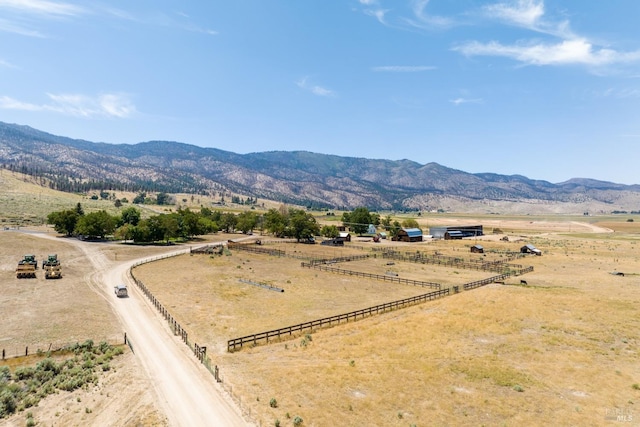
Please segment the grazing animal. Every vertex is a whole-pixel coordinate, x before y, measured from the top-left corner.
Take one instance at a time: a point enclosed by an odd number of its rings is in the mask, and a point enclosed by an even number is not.
[[[525,280],[520,280],[520,284],[523,285],[527,285],[527,281]]]

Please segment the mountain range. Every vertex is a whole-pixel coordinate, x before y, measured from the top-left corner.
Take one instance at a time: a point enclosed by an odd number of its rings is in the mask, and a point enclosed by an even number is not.
[[[50,185],[75,192],[80,188],[92,190],[125,189],[132,191],[159,191],[189,193],[228,191],[244,195],[306,206],[351,209],[358,206],[388,210],[442,210],[529,213],[554,212],[558,213],[609,212],[635,210],[640,204],[640,186],[619,184],[584,178],[576,178],[560,183],[529,179],[520,175],[503,175],[492,173],[469,173],[434,163],[422,164],[409,160],[391,160],[345,157],[301,151],[275,151],[243,154],[169,141],[153,141],[130,144],[99,143],[53,135],[27,126],[0,122],[0,163],[3,167],[46,178]]]

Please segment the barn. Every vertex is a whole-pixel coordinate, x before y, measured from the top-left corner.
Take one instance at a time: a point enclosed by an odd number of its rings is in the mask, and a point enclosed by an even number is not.
[[[396,240],[406,242],[421,242],[423,239],[422,230],[418,228],[403,228],[399,230],[397,235]]]
[[[534,246],[530,244],[528,244],[526,245],[521,247],[520,251],[522,252],[520,253],[536,254],[534,255],[541,256],[542,254],[542,252]]]
[[[454,238],[459,238],[480,236],[484,235],[482,225],[470,225],[468,226],[448,226],[430,227],[429,234],[435,239],[446,239],[446,233],[449,233],[451,237],[451,232],[457,232],[453,234]]]
[[[480,253],[480,254],[484,253],[484,248],[480,245],[473,245],[472,247],[471,245],[470,252],[473,253]]]

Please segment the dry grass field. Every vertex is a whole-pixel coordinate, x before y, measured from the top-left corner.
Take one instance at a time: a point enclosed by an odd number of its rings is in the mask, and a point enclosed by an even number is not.
[[[206,346],[228,389],[260,426],[292,426],[297,415],[304,420],[301,426],[595,425],[640,425],[640,368],[638,349],[640,341],[640,221],[628,222],[629,216],[502,215],[428,214],[415,218],[425,230],[434,225],[483,224],[488,235],[477,239],[397,245],[395,249],[470,258],[469,247],[478,242],[488,250],[487,259],[500,258],[492,250],[515,250],[530,242],[543,251],[543,256],[518,259],[512,263],[535,266],[532,273],[437,300],[298,336],[293,339],[228,353],[225,346],[228,339],[363,308],[431,291],[427,289],[341,275],[300,267],[301,259],[232,251],[230,256],[182,256],[140,266],[135,272],[186,330],[192,340]],[[85,247],[97,248],[107,262],[127,260],[157,253],[166,249],[85,242],[76,247],[43,226],[46,239],[25,233],[0,230],[0,274],[2,286],[0,346],[10,355],[75,341],[121,341],[122,332],[108,302],[98,293]],[[40,425],[110,425],[113,413],[120,425],[165,425],[136,357],[127,351],[95,389],[54,395],[32,410]],[[37,187],[5,171],[0,171],[0,184],[9,191],[0,191],[0,218],[43,218],[48,211],[72,208],[79,200],[87,210],[104,208],[80,196],[66,195]],[[394,261],[372,258],[333,265],[337,267],[376,274],[392,272],[402,278],[437,282],[448,287],[488,277],[493,273]],[[15,265],[24,253],[35,253],[40,260],[50,252],[61,257],[64,278],[47,282],[38,269],[38,279],[15,279]],[[331,257],[369,252],[374,243],[354,242],[351,248],[329,248],[318,245],[267,245],[303,257]],[[242,283],[240,278],[286,289],[282,294]],[[0,426],[24,425],[24,413],[0,422]],[[226,240],[229,236],[213,235],[208,240]],[[498,240],[508,234],[509,243]]]
[[[512,239],[520,242],[501,242],[492,235],[475,240],[430,242],[405,247],[409,250],[434,251],[453,256],[470,257],[469,246],[477,242],[487,249],[518,250],[524,240],[543,250],[543,257],[530,256],[513,262],[536,267],[524,277],[529,285],[521,286],[519,277],[508,280],[506,285],[490,285],[435,301],[300,336],[292,340],[225,353],[226,340],[419,294],[422,290],[301,268],[298,260],[234,251],[231,256],[192,255],[149,264],[135,271],[200,345],[207,345],[214,363],[219,365],[226,385],[261,425],[293,425],[294,417],[300,416],[306,426],[542,425],[606,425],[613,414],[633,414],[640,403],[640,367],[637,347],[640,340],[640,262],[636,242],[638,229],[626,229],[624,233],[572,237],[569,230],[594,231],[587,226],[557,222],[548,233],[544,228]],[[419,277],[449,286],[487,277],[490,273],[397,262],[391,267],[402,277]],[[378,272],[388,269],[380,258],[337,264],[340,268]],[[238,282],[241,278],[285,288],[282,294]],[[509,230],[527,230],[528,222],[503,221]],[[291,245],[287,251],[304,252],[310,245]],[[625,276],[612,276],[613,271],[625,272]],[[274,409],[270,404],[271,398],[278,402]]]

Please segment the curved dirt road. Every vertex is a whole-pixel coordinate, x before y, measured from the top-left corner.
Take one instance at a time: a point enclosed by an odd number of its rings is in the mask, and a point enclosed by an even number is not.
[[[151,382],[158,398],[158,405],[164,412],[171,426],[249,426],[254,425],[244,420],[239,410],[216,383],[212,375],[195,357],[179,338],[174,336],[166,322],[150,304],[146,298],[128,278],[127,271],[133,264],[149,257],[122,262],[111,262],[103,253],[100,246],[70,239],[67,241],[81,249],[94,267],[94,272],[90,277],[87,284],[111,305],[130,341],[134,351]],[[129,298],[116,298],[112,287],[120,283],[128,283]],[[51,236],[41,235],[46,238]]]

